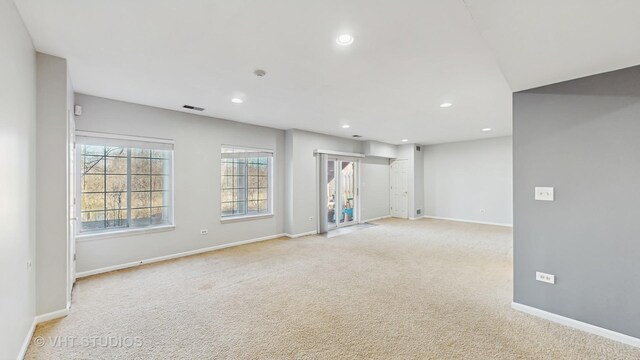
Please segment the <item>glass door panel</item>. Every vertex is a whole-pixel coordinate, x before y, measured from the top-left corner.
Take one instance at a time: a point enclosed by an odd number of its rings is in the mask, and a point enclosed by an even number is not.
[[[330,159],[327,164],[327,179],[326,183],[327,189],[327,220],[329,228],[335,228],[337,224],[336,223],[337,218],[339,214],[337,201],[338,201],[336,194],[337,194],[337,190],[336,167],[338,161]]]
[[[338,167],[339,171],[338,178],[339,184],[338,188],[339,194],[339,200],[340,210],[339,221],[341,225],[355,222],[355,170],[355,163],[351,161],[338,161]]]

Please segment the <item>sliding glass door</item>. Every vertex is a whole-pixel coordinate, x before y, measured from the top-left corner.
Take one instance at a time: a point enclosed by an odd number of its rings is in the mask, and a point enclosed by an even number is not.
[[[327,221],[329,229],[338,227],[351,225],[357,223],[357,213],[356,209],[357,199],[357,186],[356,177],[357,161],[343,160],[336,158],[330,158],[327,162],[327,177],[326,181],[327,195]]]

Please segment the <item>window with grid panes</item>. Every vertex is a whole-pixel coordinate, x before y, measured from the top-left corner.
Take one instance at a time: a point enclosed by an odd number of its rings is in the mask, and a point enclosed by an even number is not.
[[[273,155],[271,151],[226,146],[221,149],[221,218],[258,216],[271,214],[272,164]]]
[[[172,160],[173,152],[171,144],[82,136],[77,136],[79,154],[77,158],[79,163],[79,197],[80,233],[100,232],[168,225],[172,225]]]

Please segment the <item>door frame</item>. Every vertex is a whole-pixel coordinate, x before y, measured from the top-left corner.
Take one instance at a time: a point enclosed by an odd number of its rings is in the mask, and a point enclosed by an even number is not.
[[[316,159],[316,233],[326,233],[328,230],[327,208],[328,202],[326,187],[327,183],[327,178],[328,163],[329,159],[334,159],[338,158],[341,160],[354,162],[355,166],[354,168],[355,172],[354,180],[356,189],[356,194],[354,203],[355,207],[354,212],[354,221],[348,223],[348,226],[359,224],[361,221],[361,195],[360,191],[361,185],[360,169],[361,159],[365,155],[354,153],[347,153],[323,150],[315,150],[314,155]]]
[[[327,166],[327,172],[328,170],[328,165],[329,161],[334,161],[334,170],[336,185],[336,209],[341,209],[343,204],[341,200],[340,193],[341,187],[339,179],[340,173],[342,170],[340,164],[344,162],[349,162],[353,163],[354,179],[353,217],[352,221],[340,223],[338,214],[336,212],[336,220],[334,225],[332,226],[327,223],[327,228],[330,230],[360,224],[360,159],[356,158],[332,155],[327,157],[327,160],[323,166]],[[321,186],[326,186],[326,178],[323,185]]]
[[[78,219],[76,210],[77,196],[76,187],[78,183],[77,176],[77,156],[75,136],[75,116],[72,110],[68,108],[67,132],[67,213],[68,217],[67,234],[67,307],[71,307],[72,292],[76,279],[76,243],[77,221]]]

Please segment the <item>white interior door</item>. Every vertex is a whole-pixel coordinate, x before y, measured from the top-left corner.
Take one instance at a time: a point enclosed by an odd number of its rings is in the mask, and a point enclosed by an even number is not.
[[[408,218],[408,183],[407,164],[407,160],[395,160],[391,162],[390,177],[390,214],[392,217],[403,218]]]

